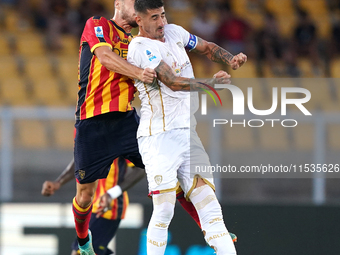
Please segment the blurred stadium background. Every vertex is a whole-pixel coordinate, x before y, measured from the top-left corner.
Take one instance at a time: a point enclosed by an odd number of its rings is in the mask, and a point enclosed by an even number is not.
[[[41,197],[40,192],[43,181],[55,179],[73,157],[73,130],[77,88],[77,70],[79,38],[86,20],[93,15],[102,15],[111,19],[113,11],[113,0],[0,0],[0,203],[0,255],[35,255],[68,254],[69,245],[66,240],[73,237],[69,203],[75,192],[75,183],[69,183],[50,198]],[[299,86],[309,88],[313,99],[307,108],[324,116],[329,114],[331,121],[322,122],[321,135],[316,126],[318,122],[303,123],[294,129],[278,128],[265,128],[257,129],[245,128],[229,129],[218,136],[219,146],[215,147],[208,123],[199,123],[198,132],[212,159],[224,164],[249,165],[264,161],[274,164],[289,163],[339,163],[340,143],[340,67],[340,1],[336,0],[171,0],[165,0],[168,21],[182,26],[193,33],[223,46],[233,53],[243,52],[248,55],[248,63],[238,71],[229,70],[233,78],[250,78],[258,84],[259,90],[254,93],[254,104],[266,108],[271,105],[271,85],[266,78],[276,78],[275,87]],[[340,254],[339,242],[340,188],[339,179],[221,179],[218,183],[220,200],[224,207],[225,219],[230,230],[239,234],[238,254]],[[126,222],[116,240],[117,254],[144,254],[139,244],[151,212],[150,201],[147,197],[147,184],[144,179],[129,192],[130,202],[135,203]],[[173,244],[167,255],[213,254],[203,250],[204,243],[199,231],[181,209],[177,209],[176,215],[171,227]],[[213,64],[200,57],[190,55],[197,78],[210,77],[221,68],[218,64]],[[221,111],[229,111],[232,107],[230,95],[225,94]],[[194,236],[189,236],[179,229],[181,225],[192,229]],[[138,108],[140,104],[137,97],[133,106]]]

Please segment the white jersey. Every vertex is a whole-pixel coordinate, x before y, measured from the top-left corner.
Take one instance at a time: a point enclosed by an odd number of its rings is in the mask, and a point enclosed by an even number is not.
[[[198,93],[185,91],[173,91],[160,81],[152,85],[148,85],[136,79],[135,85],[140,93],[139,97],[141,101],[141,117],[137,137],[152,135],[178,128],[189,128],[196,125],[194,114],[198,108]],[[191,34],[181,27],[173,24],[167,24],[164,29],[165,42],[158,41],[143,37],[137,37],[132,40],[129,46],[127,60],[132,64],[141,68],[156,68],[162,60],[172,68],[176,76],[190,78],[194,78],[193,69],[185,48],[190,50],[196,47],[197,41],[197,37]]]

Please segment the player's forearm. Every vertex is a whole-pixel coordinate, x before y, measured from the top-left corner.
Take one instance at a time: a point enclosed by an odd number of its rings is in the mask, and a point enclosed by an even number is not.
[[[61,186],[72,180],[74,180],[75,177],[74,176],[75,167],[74,164],[74,159],[71,160],[71,161],[61,174],[58,177],[55,181],[56,182],[58,182]]]
[[[208,48],[206,56],[211,60],[214,62],[229,65],[231,65],[231,62],[234,56],[231,53],[219,46],[214,43],[210,42],[208,42]]]
[[[207,56],[208,58],[214,62],[220,63],[222,64],[231,65],[231,62],[234,56],[231,53],[219,46],[214,43],[206,41],[199,37],[197,37],[197,44],[193,52],[203,55]]]
[[[129,63],[124,59],[115,53],[111,51],[112,50],[108,47],[104,48],[106,46],[103,46],[96,49],[95,52],[96,55],[101,64],[109,70],[113,72],[121,74],[129,77],[133,79],[140,79],[143,69],[137,67]]]
[[[200,79],[192,79],[188,78],[178,77],[174,74],[171,68],[163,61],[160,62],[160,63],[155,69],[156,72],[159,80],[164,84],[174,91],[198,91],[202,89],[205,89],[210,90],[209,86],[210,87],[214,87],[214,84],[219,84],[228,82],[223,78]]]

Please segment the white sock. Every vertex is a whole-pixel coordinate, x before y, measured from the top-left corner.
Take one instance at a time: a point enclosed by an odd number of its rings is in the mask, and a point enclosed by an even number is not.
[[[147,232],[147,255],[163,255],[165,251],[167,242],[168,234],[168,227],[174,214],[174,210],[176,198],[176,191],[166,193],[162,194],[157,194],[152,196],[153,202],[153,213],[151,218],[149,224]]]
[[[198,214],[206,242],[214,249],[217,255],[236,255],[235,247],[227,229],[224,223],[223,218],[221,207],[212,188],[206,184],[202,186],[194,189],[189,197],[195,207]]]

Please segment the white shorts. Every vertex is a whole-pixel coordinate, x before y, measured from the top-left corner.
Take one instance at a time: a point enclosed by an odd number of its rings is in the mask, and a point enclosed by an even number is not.
[[[196,185],[197,177],[202,177],[203,180],[214,189],[213,178],[211,174],[204,176],[194,173],[195,165],[208,167],[210,164],[208,156],[195,130],[191,130],[187,128],[183,128],[179,129],[175,129],[150,136],[146,136],[138,138],[138,143],[139,149],[146,171],[150,195],[168,192],[176,190],[180,185],[186,196],[187,199]]]

